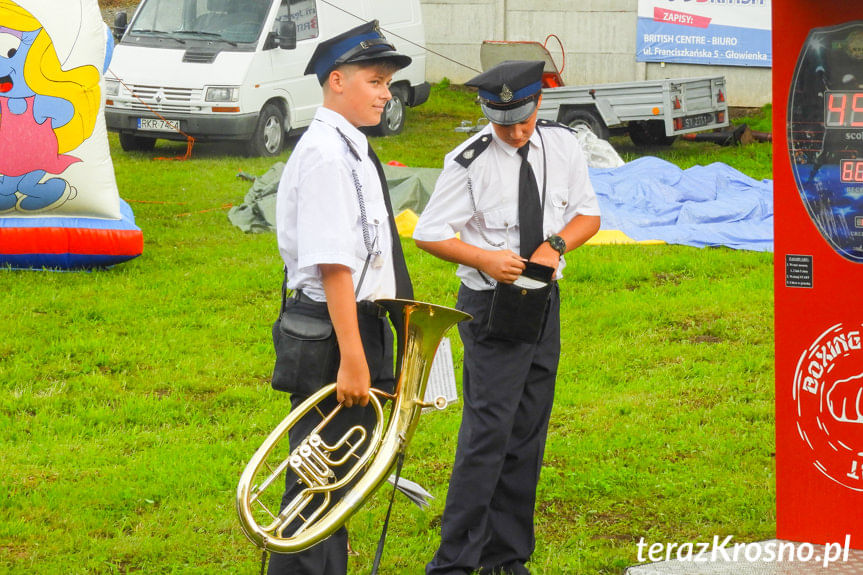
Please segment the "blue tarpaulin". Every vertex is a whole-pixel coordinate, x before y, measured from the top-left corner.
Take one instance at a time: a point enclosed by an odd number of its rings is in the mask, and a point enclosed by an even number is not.
[[[590,168],[590,176],[598,197],[601,209],[601,231],[620,231],[634,241],[655,240],[698,247],[719,246],[760,251],[773,251],[773,185],[771,180],[757,181],[721,162],[682,170],[675,165],[655,157],[644,157],[618,167],[610,168]],[[271,171],[256,180],[243,205],[232,209],[228,216],[234,224],[246,231],[264,232],[274,229],[276,188],[283,164],[277,164]],[[418,214],[424,208],[440,169],[385,166],[395,212],[410,210]]]
[[[715,163],[705,166],[696,166],[683,170],[673,164],[654,157],[643,157],[619,167],[603,169],[590,168],[590,176],[600,203],[603,230],[620,230],[635,241],[654,240],[699,247],[719,246],[758,251],[773,251],[773,180],[755,180],[725,164]]]

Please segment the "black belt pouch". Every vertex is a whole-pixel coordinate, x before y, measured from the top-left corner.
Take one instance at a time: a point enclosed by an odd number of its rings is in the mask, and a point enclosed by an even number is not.
[[[494,290],[489,319],[489,336],[510,341],[534,344],[538,341],[544,324],[545,313],[552,287],[553,268],[535,263],[528,262],[519,279],[510,284],[498,282]]]
[[[308,304],[292,298],[287,300],[278,320],[273,324],[272,335],[276,358],[271,384],[273,389],[303,395],[310,395],[325,385],[336,381],[340,358],[334,328],[326,310],[325,303],[319,311],[314,304]]]

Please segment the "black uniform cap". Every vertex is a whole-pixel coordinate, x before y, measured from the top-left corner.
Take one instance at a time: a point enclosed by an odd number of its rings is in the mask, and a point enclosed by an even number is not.
[[[522,122],[532,115],[536,107],[536,95],[541,92],[544,61],[503,61],[468,81],[464,85],[477,87],[482,109],[485,115],[491,122],[502,125],[510,125]]]
[[[344,64],[373,60],[389,60],[393,62],[400,68],[408,66],[412,60],[409,56],[397,52],[393,44],[388,41],[381,32],[377,20],[372,20],[318,44],[305,70],[304,74],[316,74],[321,85],[325,83],[331,71]]]

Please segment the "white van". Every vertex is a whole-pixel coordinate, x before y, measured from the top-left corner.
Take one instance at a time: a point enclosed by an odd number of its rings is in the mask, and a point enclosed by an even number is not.
[[[199,141],[230,140],[243,141],[249,154],[267,156],[279,155],[287,132],[308,126],[323,98],[316,76],[302,74],[317,44],[371,19],[378,19],[384,36],[396,45],[397,50],[414,58],[411,65],[395,74],[390,88],[392,97],[375,132],[381,135],[398,134],[404,125],[405,106],[415,106],[427,101],[430,87],[425,78],[424,34],[420,0],[142,0],[128,25],[125,12],[117,15],[114,32],[120,34],[106,78],[105,116],[108,129],[118,132],[123,150],[151,150],[157,138],[185,140],[184,132]]]

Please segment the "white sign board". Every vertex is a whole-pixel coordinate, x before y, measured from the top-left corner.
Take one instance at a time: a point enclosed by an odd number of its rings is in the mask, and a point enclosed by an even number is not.
[[[762,67],[772,67],[771,10],[771,0],[638,0],[636,60],[642,62],[691,63],[699,64]]]

